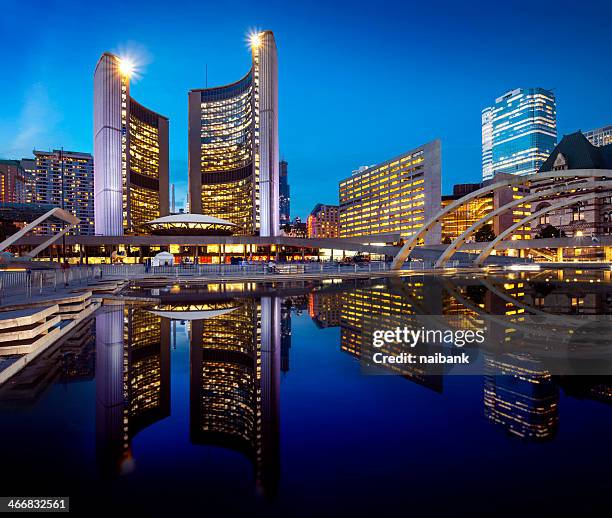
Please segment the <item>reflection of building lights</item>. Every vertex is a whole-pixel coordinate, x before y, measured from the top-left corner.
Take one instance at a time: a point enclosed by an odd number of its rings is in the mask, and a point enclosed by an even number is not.
[[[506,270],[515,271],[539,271],[541,268],[541,266],[532,264],[532,265],[525,264],[523,265],[512,265],[505,267]]]

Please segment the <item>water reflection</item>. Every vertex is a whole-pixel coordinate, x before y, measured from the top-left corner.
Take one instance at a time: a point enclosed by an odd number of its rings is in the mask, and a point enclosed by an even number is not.
[[[279,468],[278,436],[279,432],[279,391],[281,324],[280,300],[275,297],[263,297],[259,300],[246,299],[230,312],[207,319],[194,320],[191,324],[190,348],[191,352],[190,428],[192,441],[197,444],[218,445],[240,451],[253,462],[256,483],[264,494],[275,494]]]
[[[170,415],[170,320],[138,307],[125,307],[121,305],[103,310],[96,318],[96,428],[98,457],[101,468],[108,474],[129,471],[133,464],[131,441],[139,431]]]
[[[308,333],[309,340],[332,335],[335,346],[325,354],[341,357],[346,364],[361,359],[375,329],[399,327],[413,315],[453,317],[447,322],[464,329],[477,328],[483,318],[514,318],[518,335],[526,315],[558,315],[566,325],[579,315],[612,316],[612,292],[608,272],[531,272],[506,275],[436,277],[420,276],[362,281],[291,284],[287,286],[248,284],[156,287],[144,290],[162,299],[157,307],[106,306],[63,341],[47,351],[8,384],[0,388],[0,403],[28,408],[45,403],[45,395],[53,384],[95,380],[95,452],[101,474],[114,481],[135,470],[134,445],[144,430],[151,430],[174,413],[171,390],[173,376],[187,376],[189,444],[194,448],[209,446],[239,452],[250,463],[256,488],[268,501],[280,493],[281,435],[280,419],[281,379],[289,381],[300,366],[294,358],[310,344],[295,341],[296,332]],[[564,397],[612,404],[612,382],[609,376],[554,376],[539,359],[530,354],[475,352],[485,369],[475,397],[483,425],[497,435],[531,443],[555,440],[560,431],[560,404]],[[399,371],[392,365],[385,366],[388,372],[403,377],[398,383],[423,387],[422,393],[445,397],[456,388],[438,364],[423,364]],[[185,373],[171,370],[171,358],[178,343],[188,345],[189,367]],[[176,323],[183,321],[188,337],[176,337]],[[318,383],[317,372],[310,372],[307,386]],[[376,384],[365,381],[363,391],[376,391]],[[386,352],[394,353],[394,345],[384,345]],[[430,353],[435,346],[417,346]]]
[[[5,408],[26,407],[34,405],[41,400],[51,386],[55,383],[65,385],[94,379],[95,371],[95,352],[96,348],[94,319],[90,319],[82,323],[66,338],[57,342],[47,349],[31,364],[8,382],[0,386],[0,405]]]
[[[281,302],[276,296],[255,299],[209,302],[193,305],[163,305],[152,310],[137,307],[117,306],[96,316],[97,375],[96,380],[97,449],[100,466],[106,474],[125,473],[133,467],[131,442],[139,431],[170,415],[170,361],[171,321],[168,315],[189,322],[190,370],[190,436],[193,444],[222,446],[242,453],[252,462],[257,484],[263,494],[275,494],[278,477],[279,384],[281,340]]]

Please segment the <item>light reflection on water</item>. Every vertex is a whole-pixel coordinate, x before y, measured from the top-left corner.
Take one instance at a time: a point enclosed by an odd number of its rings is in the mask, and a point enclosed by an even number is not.
[[[527,355],[483,359],[491,369],[483,376],[450,377],[435,369],[416,369],[401,376],[362,376],[358,362],[365,342],[364,320],[374,315],[390,325],[400,316],[414,313],[455,316],[469,326],[480,314],[517,315],[538,311],[564,315],[611,315],[612,303],[609,272],[573,272],[570,280],[560,272],[525,272],[502,276],[414,277],[360,281],[314,283],[300,282],[283,285],[232,284],[155,286],[136,290],[162,298],[157,307],[106,306],[67,339],[47,352],[0,391],[0,438],[13,446],[3,454],[3,463],[12,474],[7,491],[16,495],[26,482],[44,493],[103,496],[105,504],[150,509],[177,505],[177,499],[201,498],[213,509],[278,511],[296,505],[305,513],[316,510],[313,490],[328,508],[364,510],[382,505],[380,493],[409,485],[426,496],[442,471],[455,480],[456,499],[478,488],[479,508],[497,500],[491,470],[508,491],[523,487],[516,504],[535,506],[545,488],[562,488],[571,469],[583,470],[581,481],[571,480],[575,492],[593,497],[593,490],[611,482],[604,458],[612,452],[606,437],[612,429],[612,378],[553,376]],[[549,467],[546,477],[536,475],[544,464]],[[533,489],[520,486],[532,479]],[[546,509],[562,503],[561,497]]]

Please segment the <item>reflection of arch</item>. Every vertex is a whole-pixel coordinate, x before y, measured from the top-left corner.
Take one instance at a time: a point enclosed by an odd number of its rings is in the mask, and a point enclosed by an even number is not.
[[[575,178],[604,177],[611,176],[612,174],[606,170],[586,169],[574,169],[576,170],[540,172],[523,176],[516,176],[497,182],[481,188],[459,199],[454,201],[442,209],[423,225],[414,235],[407,239],[405,243],[395,257],[391,266],[392,270],[399,270],[419,241],[436,225],[441,221],[442,217],[454,211],[468,202],[483,195],[493,192],[502,188],[525,184],[532,182],[538,182],[542,180],[559,179],[564,178],[568,179]]]
[[[508,228],[487,245],[481,252],[474,262],[474,266],[482,266],[484,262],[495,248],[498,243],[517,229],[538,218],[542,215],[557,209],[569,206],[574,205],[578,202],[587,201],[591,199],[609,196],[609,193],[605,192],[599,193],[590,193],[586,195],[575,197],[561,201],[534,213],[522,219]]]
[[[559,185],[530,194],[519,199],[514,200],[492,211],[474,223],[451,243],[442,253],[435,264],[435,268],[442,268],[446,263],[474,232],[492,218],[515,206],[535,200],[541,197],[560,193],[579,188],[582,189],[590,189],[598,187],[605,187],[612,188],[612,182],[605,182],[590,181],[582,183],[570,183]]]

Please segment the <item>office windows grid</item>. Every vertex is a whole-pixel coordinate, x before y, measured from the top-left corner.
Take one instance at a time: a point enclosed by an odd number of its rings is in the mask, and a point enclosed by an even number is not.
[[[529,174],[537,172],[556,146],[557,133],[556,122],[556,103],[554,93],[539,87],[529,89],[515,89],[498,98],[493,106],[485,108],[482,113],[482,164],[483,180],[487,180],[500,173],[519,174]]]
[[[425,173],[425,158],[423,149],[407,154],[388,162],[362,170],[340,183],[340,237],[347,237],[399,232],[402,237],[409,237],[424,224],[426,209],[426,184],[429,179]]]

